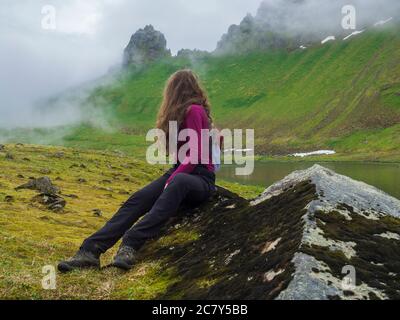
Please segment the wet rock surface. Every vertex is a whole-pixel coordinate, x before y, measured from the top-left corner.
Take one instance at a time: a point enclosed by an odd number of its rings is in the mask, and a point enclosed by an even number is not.
[[[400,272],[400,201],[368,185],[337,174],[323,167],[317,165],[307,170],[295,172],[269,188],[258,198],[253,201],[247,201],[228,191],[220,188],[210,201],[200,208],[184,208],[163,231],[161,237],[147,245],[141,254],[142,261],[153,261],[158,258],[165,263],[165,267],[174,270],[174,283],[156,298],[215,299],[293,299],[298,300],[319,299],[400,299],[400,284],[398,280]],[[354,272],[354,277],[349,278],[349,270]]]

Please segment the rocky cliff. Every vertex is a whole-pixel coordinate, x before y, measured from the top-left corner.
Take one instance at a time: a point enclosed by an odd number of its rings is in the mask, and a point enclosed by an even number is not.
[[[140,259],[160,259],[166,262],[165,267],[175,270],[174,282],[159,298],[214,299],[400,299],[400,284],[398,280],[400,269],[400,201],[368,185],[337,174],[317,165],[308,170],[295,172],[269,188],[259,197],[253,201],[247,201],[221,188],[210,203],[201,208],[185,210],[185,214],[179,215],[165,231],[162,237],[148,246]],[[177,234],[198,234],[186,241],[166,242],[165,239],[176,238]]]
[[[125,66],[132,65],[140,65],[146,63],[153,62],[165,57],[171,56],[171,52],[167,48],[167,42],[165,36],[159,31],[155,30],[152,25],[148,25],[144,28],[139,30],[135,33],[132,36],[129,43],[124,51],[123,64]]]

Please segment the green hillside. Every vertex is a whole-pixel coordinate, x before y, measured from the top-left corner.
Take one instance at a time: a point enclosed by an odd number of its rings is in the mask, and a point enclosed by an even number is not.
[[[212,102],[214,115],[219,126],[225,128],[254,128],[256,136],[256,153],[266,155],[286,155],[291,152],[324,149],[335,149],[340,159],[375,160],[400,160],[400,40],[400,25],[395,25],[390,28],[371,29],[346,41],[339,40],[322,45],[317,44],[305,50],[254,52],[246,55],[210,56],[199,59],[179,58],[169,58],[141,69],[126,70],[119,74],[114,82],[95,88],[86,102],[104,110],[114,131],[110,132],[85,126],[72,130],[60,140],[54,139],[50,142],[64,145],[106,149],[121,149],[140,156],[145,145],[144,135],[148,129],[153,127],[165,81],[173,72],[181,68],[190,67],[200,74]]]
[[[399,26],[382,31],[373,30],[345,41],[340,40],[323,45],[317,45],[306,50],[263,52],[253,53],[249,55],[210,57],[195,62],[181,58],[168,59],[140,71],[126,72],[113,86],[99,87],[92,93],[91,100],[104,107],[113,118],[113,124],[119,126],[124,133],[141,134],[153,126],[164,82],[173,71],[189,66],[199,73],[209,93],[215,117],[219,126],[233,128],[255,128],[256,132],[258,153],[284,154],[288,152],[310,150],[318,148],[335,148],[338,152],[366,154],[379,154],[384,157],[399,153],[400,137],[400,38]]]

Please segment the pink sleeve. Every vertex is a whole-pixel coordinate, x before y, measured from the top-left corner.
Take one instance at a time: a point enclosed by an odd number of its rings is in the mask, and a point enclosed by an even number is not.
[[[180,164],[176,170],[167,181],[167,185],[172,181],[177,174],[182,173],[186,173],[191,174],[198,164],[191,164],[191,151],[197,149],[198,151],[197,155],[198,159],[197,163],[201,163],[201,157],[202,151],[201,144],[202,146],[201,135],[201,129],[209,129],[204,125],[206,114],[204,108],[200,106],[194,105],[190,107],[190,108],[186,116],[185,121],[185,125],[187,129],[191,129],[195,131],[197,135],[197,141],[193,141],[193,139],[189,139],[189,153],[190,154],[186,155],[185,161]]]

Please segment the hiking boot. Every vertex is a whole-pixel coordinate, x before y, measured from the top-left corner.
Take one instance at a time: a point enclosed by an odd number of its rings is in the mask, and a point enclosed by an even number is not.
[[[73,257],[66,261],[63,261],[58,264],[58,269],[59,271],[64,273],[72,271],[76,269],[80,269],[95,268],[99,269],[100,267],[100,258],[93,253],[88,251],[79,250]]]
[[[136,261],[136,250],[131,247],[127,246],[121,246],[113,261],[112,266],[128,271],[129,270],[133,267]]]

